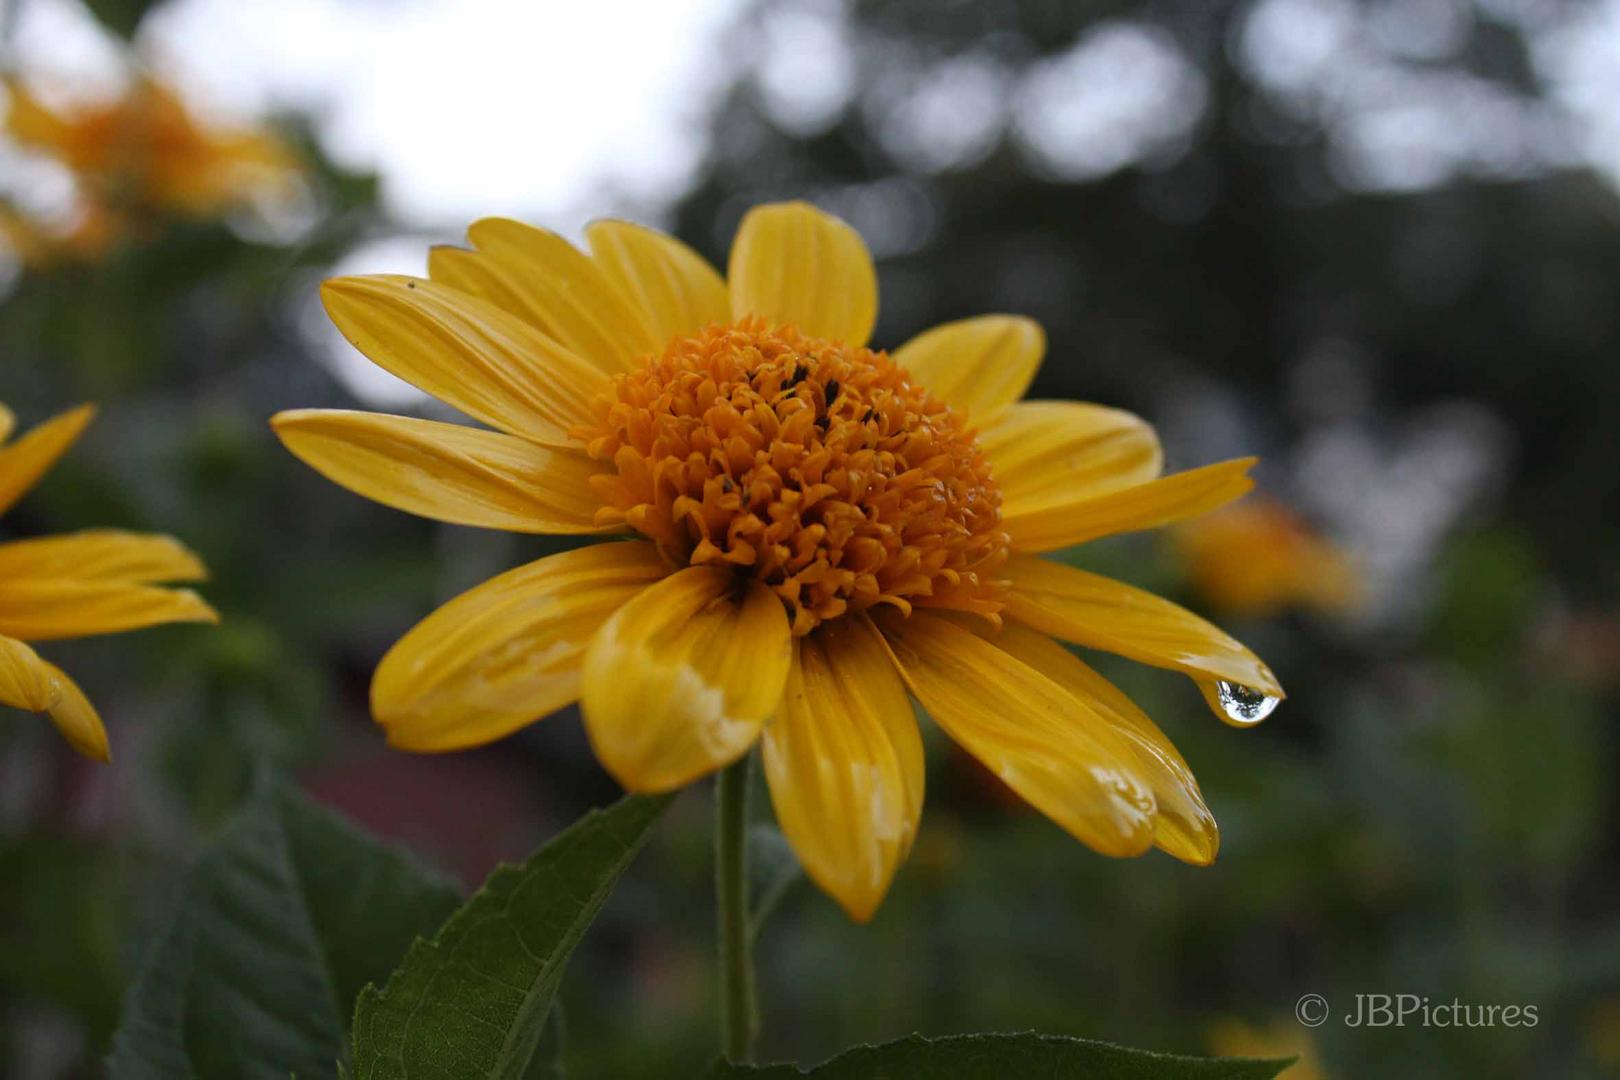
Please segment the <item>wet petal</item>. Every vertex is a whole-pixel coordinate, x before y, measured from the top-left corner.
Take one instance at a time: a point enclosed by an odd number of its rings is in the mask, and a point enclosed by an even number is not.
[[[1044,496],[1004,501],[1002,526],[1010,536],[1015,549],[1032,552],[1051,551],[1111,535],[1159,527],[1206,513],[1247,494],[1255,485],[1248,473],[1258,459],[1247,458],[1223,462],[1166,476],[1145,483],[1096,494],[1080,491],[1065,492],[1054,490]]]
[[[781,699],[792,655],[789,625],[781,602],[765,585],[750,581],[738,596],[738,579],[728,570],[706,566],[683,569],[647,589],[618,609],[597,632],[585,656],[581,703],[587,732],[601,764],[627,789],[639,792],[670,791],[736,760],[750,748]]]
[[[1003,409],[981,432],[978,443],[991,464],[1006,506],[1032,503],[1055,494],[1089,496],[1153,480],[1162,471],[1162,451],[1153,427],[1130,412],[1093,404],[1059,401],[1022,401]]]
[[[1261,689],[1276,697],[1284,694],[1271,670],[1242,644],[1198,616],[1149,592],[1107,578],[1033,556],[1014,556],[1001,573],[1013,584],[1007,598],[1006,614],[1048,634],[1073,643],[1122,655],[1141,662],[1180,671],[1197,678],[1214,677]]]
[[[937,326],[912,338],[894,352],[894,359],[936,397],[964,412],[976,422],[983,422],[1022,397],[1035,376],[1045,352],[1046,342],[1041,325],[1028,317],[995,314],[966,319]]]
[[[0,636],[0,704],[35,712],[46,711],[60,699],[62,690],[49,665],[28,645],[13,638]]]
[[[344,336],[374,363],[468,415],[501,430],[550,445],[570,446],[569,429],[594,417],[595,399],[609,390],[605,374],[523,320],[474,295],[432,281],[393,275],[332,278],[320,290],[327,312]]]
[[[593,222],[585,229],[593,259],[624,295],[638,304],[660,345],[708,326],[730,320],[730,299],[724,280],[709,263],[689,247],[674,238],[649,228],[623,221],[605,220]]]
[[[863,347],[869,338],[877,313],[877,282],[871,258],[859,234],[845,222],[804,202],[758,205],[745,215],[734,240],[727,272],[733,317],[760,316],[779,324],[791,323],[810,335]]]
[[[119,632],[172,622],[218,622],[218,615],[196,594],[186,589],[170,589],[112,581],[54,580],[35,579],[8,583],[0,593],[0,634],[27,640],[50,640]]]
[[[924,779],[923,747],[906,690],[873,626],[862,616],[833,620],[800,641],[780,708],[764,730],[763,763],[777,819],[809,876],[859,922],[869,921],[887,891],[895,871],[910,848],[921,813]]]
[[[1085,711],[1070,692],[1036,669],[947,619],[921,612],[909,618],[885,611],[878,620],[904,678],[928,714],[957,742],[1023,798],[1084,843],[1103,854],[1122,857],[1140,854],[1154,843],[1155,800],[1130,743],[1107,725],[1085,722]]]
[[[12,443],[0,449],[0,514],[14,505],[72,445],[93,418],[95,410],[92,405],[82,405],[40,424]]]
[[[660,349],[665,342],[656,337],[642,313],[595,261],[556,233],[509,219],[488,217],[472,224],[467,235],[476,249],[496,265],[510,290],[518,296],[538,327],[566,347],[609,373],[631,369],[641,357]]]
[[[668,572],[650,542],[628,541],[599,544],[544,558],[498,576],[447,602],[408,632],[383,658],[372,681],[372,712],[393,746],[414,751],[444,751],[480,745],[500,738],[578,699],[583,655],[593,635],[620,606]]]
[[[384,505],[436,520],[527,533],[584,534],[605,531],[594,524],[593,514],[602,502],[588,482],[601,468],[582,455],[550,448],[505,434],[454,424],[355,411],[310,409],[282,412],[271,420],[276,433],[293,454],[335,483]]]
[[[1212,862],[1220,844],[1217,825],[1186,762],[1165,735],[1124,693],[1051,637],[1009,620],[1001,632],[986,636],[988,641],[1066,689],[1081,707],[1075,722],[1106,725],[1131,743],[1136,752],[1139,773],[1153,790],[1157,807],[1155,845],[1179,859],[1199,866]]]
[[[0,579],[45,578],[116,581],[138,584],[166,582],[196,582],[206,580],[208,572],[199,557],[171,536],[109,530],[90,530],[0,544]]]
[[[47,710],[54,724],[72,748],[83,755],[105,763],[111,760],[109,740],[103,723],[97,711],[75,682],[54,665],[44,663],[61,688],[60,698]]]

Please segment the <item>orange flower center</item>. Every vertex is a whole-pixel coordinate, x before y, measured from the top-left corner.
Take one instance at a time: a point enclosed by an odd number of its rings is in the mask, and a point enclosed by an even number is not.
[[[913,605],[955,609],[998,619],[1005,585],[993,576],[1007,557],[1008,537],[1000,529],[1000,492],[964,418],[914,384],[887,354],[803,335],[795,329],[748,319],[675,340],[637,370],[616,377],[596,422],[576,432],[611,470],[593,479],[606,504],[597,513],[598,524],[624,523],[654,541],[668,558],[682,565],[727,565],[775,590],[786,606],[795,635],[807,634],[821,622],[883,602],[909,613]]]

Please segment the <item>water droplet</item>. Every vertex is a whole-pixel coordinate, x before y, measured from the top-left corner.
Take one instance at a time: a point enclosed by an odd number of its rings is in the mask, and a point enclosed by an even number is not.
[[[1211,706],[1224,721],[1234,726],[1247,727],[1255,725],[1266,719],[1276,708],[1281,699],[1254,688],[1223,680],[1201,685]]]

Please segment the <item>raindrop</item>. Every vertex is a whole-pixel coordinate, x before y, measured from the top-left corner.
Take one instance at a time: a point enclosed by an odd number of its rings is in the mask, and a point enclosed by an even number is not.
[[[1223,680],[1218,680],[1208,684],[1202,684],[1206,697],[1213,708],[1227,723],[1240,727],[1252,726],[1266,719],[1275,709],[1281,699],[1251,687]]]

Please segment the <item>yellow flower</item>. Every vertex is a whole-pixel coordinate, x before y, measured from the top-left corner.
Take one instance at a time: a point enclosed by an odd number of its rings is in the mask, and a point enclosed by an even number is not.
[[[35,712],[47,712],[68,742],[81,753],[105,762],[111,758],[102,720],[78,686],[56,666],[41,658],[27,642],[62,639],[125,631],[170,622],[217,622],[217,614],[191,590],[158,587],[156,583],[202,581],[207,573],[196,556],[170,537],[109,530],[88,531],[0,543],[0,703]],[[73,443],[94,415],[91,406],[82,406],[43,423],[15,441],[8,441],[14,426],[13,414],[0,404],[0,514],[10,509]]]
[[[1294,605],[1332,614],[1352,609],[1358,598],[1350,562],[1340,550],[1316,533],[1283,504],[1273,499],[1257,496],[1175,529],[1175,543],[1183,557],[1192,586],[1215,607],[1238,616],[1270,616]]]
[[[372,685],[372,712],[397,747],[435,752],[486,743],[578,700],[597,758],[628,790],[669,791],[737,760],[759,741],[777,817],[809,874],[858,921],[871,917],[913,841],[923,798],[923,750],[909,697],[1018,793],[1096,851],[1129,857],[1156,845],[1193,864],[1214,858],[1217,830],[1186,764],[1161,732],[1124,695],[1048,635],[1280,697],[1274,675],[1243,646],[1196,616],[1146,592],[1038,557],[1040,553],[1201,513],[1248,490],[1248,459],[1160,478],[1161,450],[1148,424],[1118,409],[1053,401],[1019,402],[1045,351],[1042,330],[1027,318],[993,314],[934,328],[889,355],[866,348],[877,305],[875,270],[860,237],[844,223],[801,203],[758,206],[742,221],[725,279],[676,239],[622,221],[591,224],[588,255],[552,233],[504,219],[481,220],[468,231],[474,250],[435,248],[426,279],[384,276],[333,279],[322,292],[333,322],[374,362],[496,430],[337,410],[282,412],[273,422],[288,449],[332,480],[387,505],[444,521],[534,533],[635,535],[542,559],[499,576],[451,601],[407,634],[381,662]]]
[[[14,143],[57,160],[73,174],[79,198],[78,221],[50,250],[53,255],[99,256],[116,236],[140,230],[149,219],[170,216],[208,218],[264,197],[283,197],[295,187],[299,171],[295,155],[280,139],[259,131],[210,130],[198,124],[173,91],[147,78],[137,78],[122,98],[64,113],[48,106],[13,77],[4,80],[9,102],[7,130]],[[25,259],[40,246],[36,243],[18,248]]]

